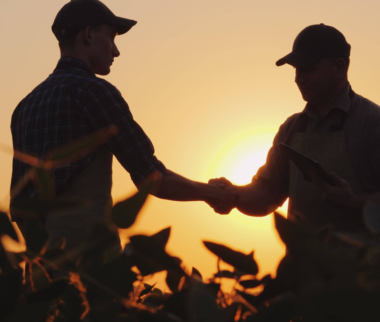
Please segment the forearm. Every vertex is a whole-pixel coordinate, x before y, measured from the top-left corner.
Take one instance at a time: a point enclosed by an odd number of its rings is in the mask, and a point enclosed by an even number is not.
[[[202,201],[211,202],[215,197],[218,188],[207,184],[190,180],[173,172],[174,171],[167,170],[161,181],[157,191],[152,194],[159,198],[177,201]]]
[[[371,202],[380,203],[380,192],[377,192],[369,195],[355,196],[352,202],[352,206],[355,207],[359,208],[363,208],[367,202]]]
[[[269,214],[279,207],[278,203],[276,203],[271,193],[257,183],[251,183],[251,184],[244,186],[235,187],[236,192],[240,197],[237,204],[237,209],[241,212],[247,215],[254,216],[264,216]]]

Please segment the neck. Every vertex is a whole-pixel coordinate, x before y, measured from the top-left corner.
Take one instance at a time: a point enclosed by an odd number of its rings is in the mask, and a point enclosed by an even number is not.
[[[75,50],[65,50],[61,49],[61,58],[68,57],[70,57],[78,59],[84,62],[87,66],[91,68],[89,58],[84,54]]]
[[[341,93],[348,83],[347,79],[346,81],[341,83],[336,89],[325,101],[314,104],[316,108],[316,110],[320,118],[323,118],[331,109]]]

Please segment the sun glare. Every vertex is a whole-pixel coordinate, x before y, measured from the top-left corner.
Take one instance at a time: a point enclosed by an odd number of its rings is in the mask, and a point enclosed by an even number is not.
[[[265,164],[268,152],[272,145],[273,139],[278,129],[267,128],[262,129],[257,129],[243,134],[236,137],[227,143],[215,156],[209,167],[208,174],[208,178],[212,178],[225,177],[234,184],[239,185],[249,184],[259,168]],[[239,211],[233,209],[232,216],[245,224],[252,224],[252,218],[241,214]],[[257,225],[259,220],[265,226],[269,225],[270,218],[268,216],[260,218],[254,218],[254,225]],[[285,215],[287,211],[287,200],[283,206],[278,209],[280,213]]]
[[[249,183],[260,167],[265,164],[266,158],[268,152],[267,149],[259,149],[261,150],[254,151],[250,153],[247,150],[247,154],[242,153],[240,160],[236,160],[235,168],[231,172],[231,181],[236,184],[241,185]]]
[[[223,148],[218,151],[211,163],[209,167],[208,175],[213,178],[224,176],[235,184],[241,185],[251,183],[252,178],[260,167],[265,164],[267,154],[272,144],[273,138],[278,129],[257,129],[240,135],[234,138],[225,144]]]

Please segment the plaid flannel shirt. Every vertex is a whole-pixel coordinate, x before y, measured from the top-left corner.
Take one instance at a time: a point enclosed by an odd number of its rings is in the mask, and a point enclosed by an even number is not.
[[[118,133],[106,143],[107,147],[130,174],[133,181],[137,183],[154,171],[158,171],[164,174],[166,170],[165,166],[154,156],[154,148],[150,140],[139,125],[134,120],[127,104],[118,90],[108,82],[95,76],[85,63],[75,58],[65,57],[60,60],[54,72],[19,103],[12,116],[11,127],[14,149],[43,159],[46,152],[76,140],[87,136],[97,130],[113,126],[118,127]],[[95,151],[81,160],[53,170],[53,176],[56,194],[63,192],[78,175],[86,169],[96,155]],[[26,164],[13,158],[13,167],[11,188],[21,179],[30,167]],[[34,185],[30,184],[18,196],[23,197],[33,197],[35,193]]]

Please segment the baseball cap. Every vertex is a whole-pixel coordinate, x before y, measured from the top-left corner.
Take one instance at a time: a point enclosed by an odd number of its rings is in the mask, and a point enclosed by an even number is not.
[[[312,25],[305,28],[299,33],[294,42],[292,52],[277,61],[275,65],[280,66],[286,64],[286,63],[295,67],[304,67],[316,63],[326,57],[349,57],[350,55],[351,46],[347,42],[343,34],[334,27],[322,24],[318,25]]]
[[[137,22],[133,20],[128,19],[115,16],[109,8],[99,0],[73,0],[62,7],[55,19],[52,28],[53,33],[59,41],[72,34],[92,25],[99,23],[107,23],[116,26],[119,35],[123,34],[130,30]]]

